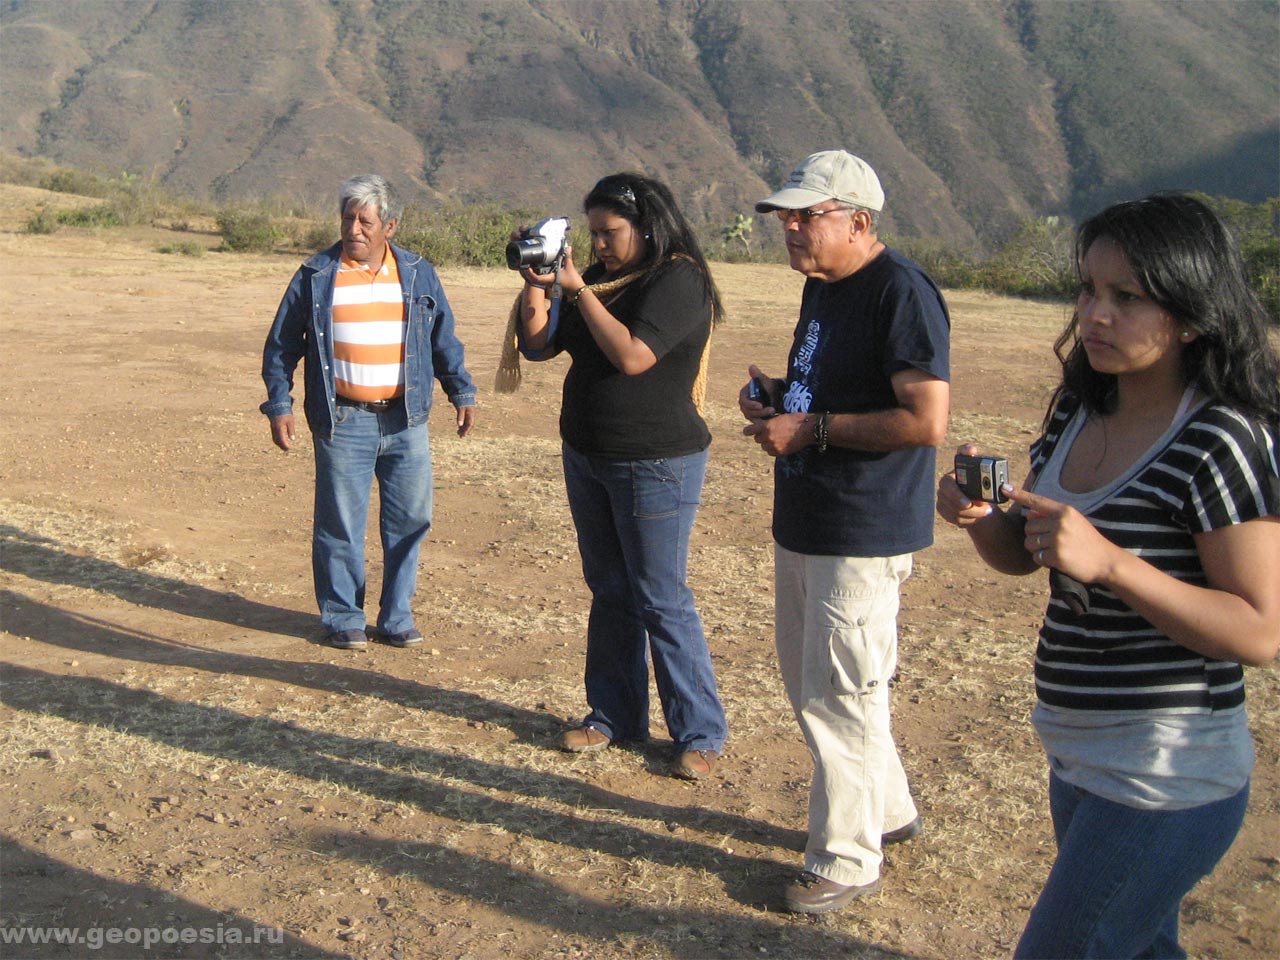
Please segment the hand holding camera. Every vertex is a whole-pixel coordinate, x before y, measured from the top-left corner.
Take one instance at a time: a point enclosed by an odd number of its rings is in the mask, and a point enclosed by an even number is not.
[[[1006,503],[1008,498],[1001,489],[1009,480],[1007,459],[961,453],[957,453],[954,462],[954,474],[956,483],[963,495],[971,501],[980,501],[990,503]]]
[[[523,278],[531,284],[545,289],[553,285],[571,261],[571,249],[568,244],[569,219],[565,217],[548,218],[514,232],[505,252],[508,268],[520,271]],[[552,278],[544,281],[542,277]]]
[[[970,526],[991,513],[995,504],[1009,502],[1011,498],[1003,488],[1009,484],[1007,459],[979,455],[976,447],[967,444],[955,455],[954,474],[942,477],[939,483],[938,512],[945,519],[962,527]],[[1035,565],[1049,569],[1050,596],[1066,605],[1072,616],[1080,617],[1089,611],[1089,594],[1086,585],[1053,566],[1050,554],[1054,540],[1049,532],[1035,532],[1028,526],[1025,533],[1028,542],[1024,549],[1030,550]],[[1021,502],[1032,495],[1024,492],[1015,494]],[[1039,514],[1032,512],[1028,516],[1035,519]]]
[[[753,420],[767,419],[777,415],[780,401],[774,397],[775,382],[763,374],[758,367],[752,364],[749,368],[749,380],[740,393],[740,408],[745,418]]]

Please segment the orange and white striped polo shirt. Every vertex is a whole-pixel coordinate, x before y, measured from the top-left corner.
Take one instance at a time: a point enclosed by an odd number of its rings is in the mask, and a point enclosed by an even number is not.
[[[404,302],[395,258],[388,244],[381,265],[376,270],[346,259],[341,260],[335,282],[332,305],[334,366],[337,393],[349,399],[361,401],[381,401],[402,395],[404,391],[404,359],[405,317]]]

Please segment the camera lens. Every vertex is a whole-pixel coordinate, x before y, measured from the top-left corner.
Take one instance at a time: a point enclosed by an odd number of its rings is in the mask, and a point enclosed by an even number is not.
[[[525,248],[531,243],[536,243],[536,241],[522,240],[516,240],[508,243],[505,252],[506,259],[509,269],[517,270],[526,265],[525,258]]]

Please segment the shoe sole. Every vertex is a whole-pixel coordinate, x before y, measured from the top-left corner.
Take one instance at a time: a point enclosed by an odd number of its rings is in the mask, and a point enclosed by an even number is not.
[[[579,746],[572,746],[561,742],[560,749],[565,752],[576,754],[588,754],[602,752],[610,746],[611,741],[605,741],[604,743]]]
[[[326,638],[326,644],[335,649],[348,650],[362,650],[367,649],[368,643],[367,639],[356,640],[352,641],[342,640],[336,640],[331,637]]]
[[[683,767],[676,767],[671,771],[676,778],[692,782],[698,782],[703,780],[710,776],[710,771],[706,772],[699,772]]]
[[[713,771],[713,767],[703,771],[699,771],[682,764],[674,764],[671,769],[672,774],[677,778],[689,781],[700,781],[709,777]]]
[[[591,729],[601,736],[605,736],[592,728],[577,728],[562,735],[557,745],[563,751],[576,754],[595,753],[605,750],[612,744],[613,740],[607,737],[601,743],[588,743],[579,745],[567,743],[565,738],[571,733],[577,733],[581,729]]]

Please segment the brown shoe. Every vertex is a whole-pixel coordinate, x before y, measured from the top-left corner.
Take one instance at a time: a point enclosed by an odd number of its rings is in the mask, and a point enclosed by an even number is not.
[[[689,750],[681,753],[676,759],[672,766],[672,774],[679,778],[694,781],[702,780],[712,773],[719,759],[717,752],[712,750]]]
[[[596,728],[584,724],[584,726],[566,731],[562,736],[559,743],[560,749],[574,753],[595,753],[605,749],[611,744],[611,739]]]
[[[785,892],[786,908],[792,912],[816,914],[840,909],[856,898],[873,894],[880,888],[879,878],[865,885],[843,885],[804,870],[796,880],[789,884]]]
[[[882,847],[909,841],[920,835],[924,831],[922,817],[918,816],[907,824],[897,829],[881,834],[881,841]]]

